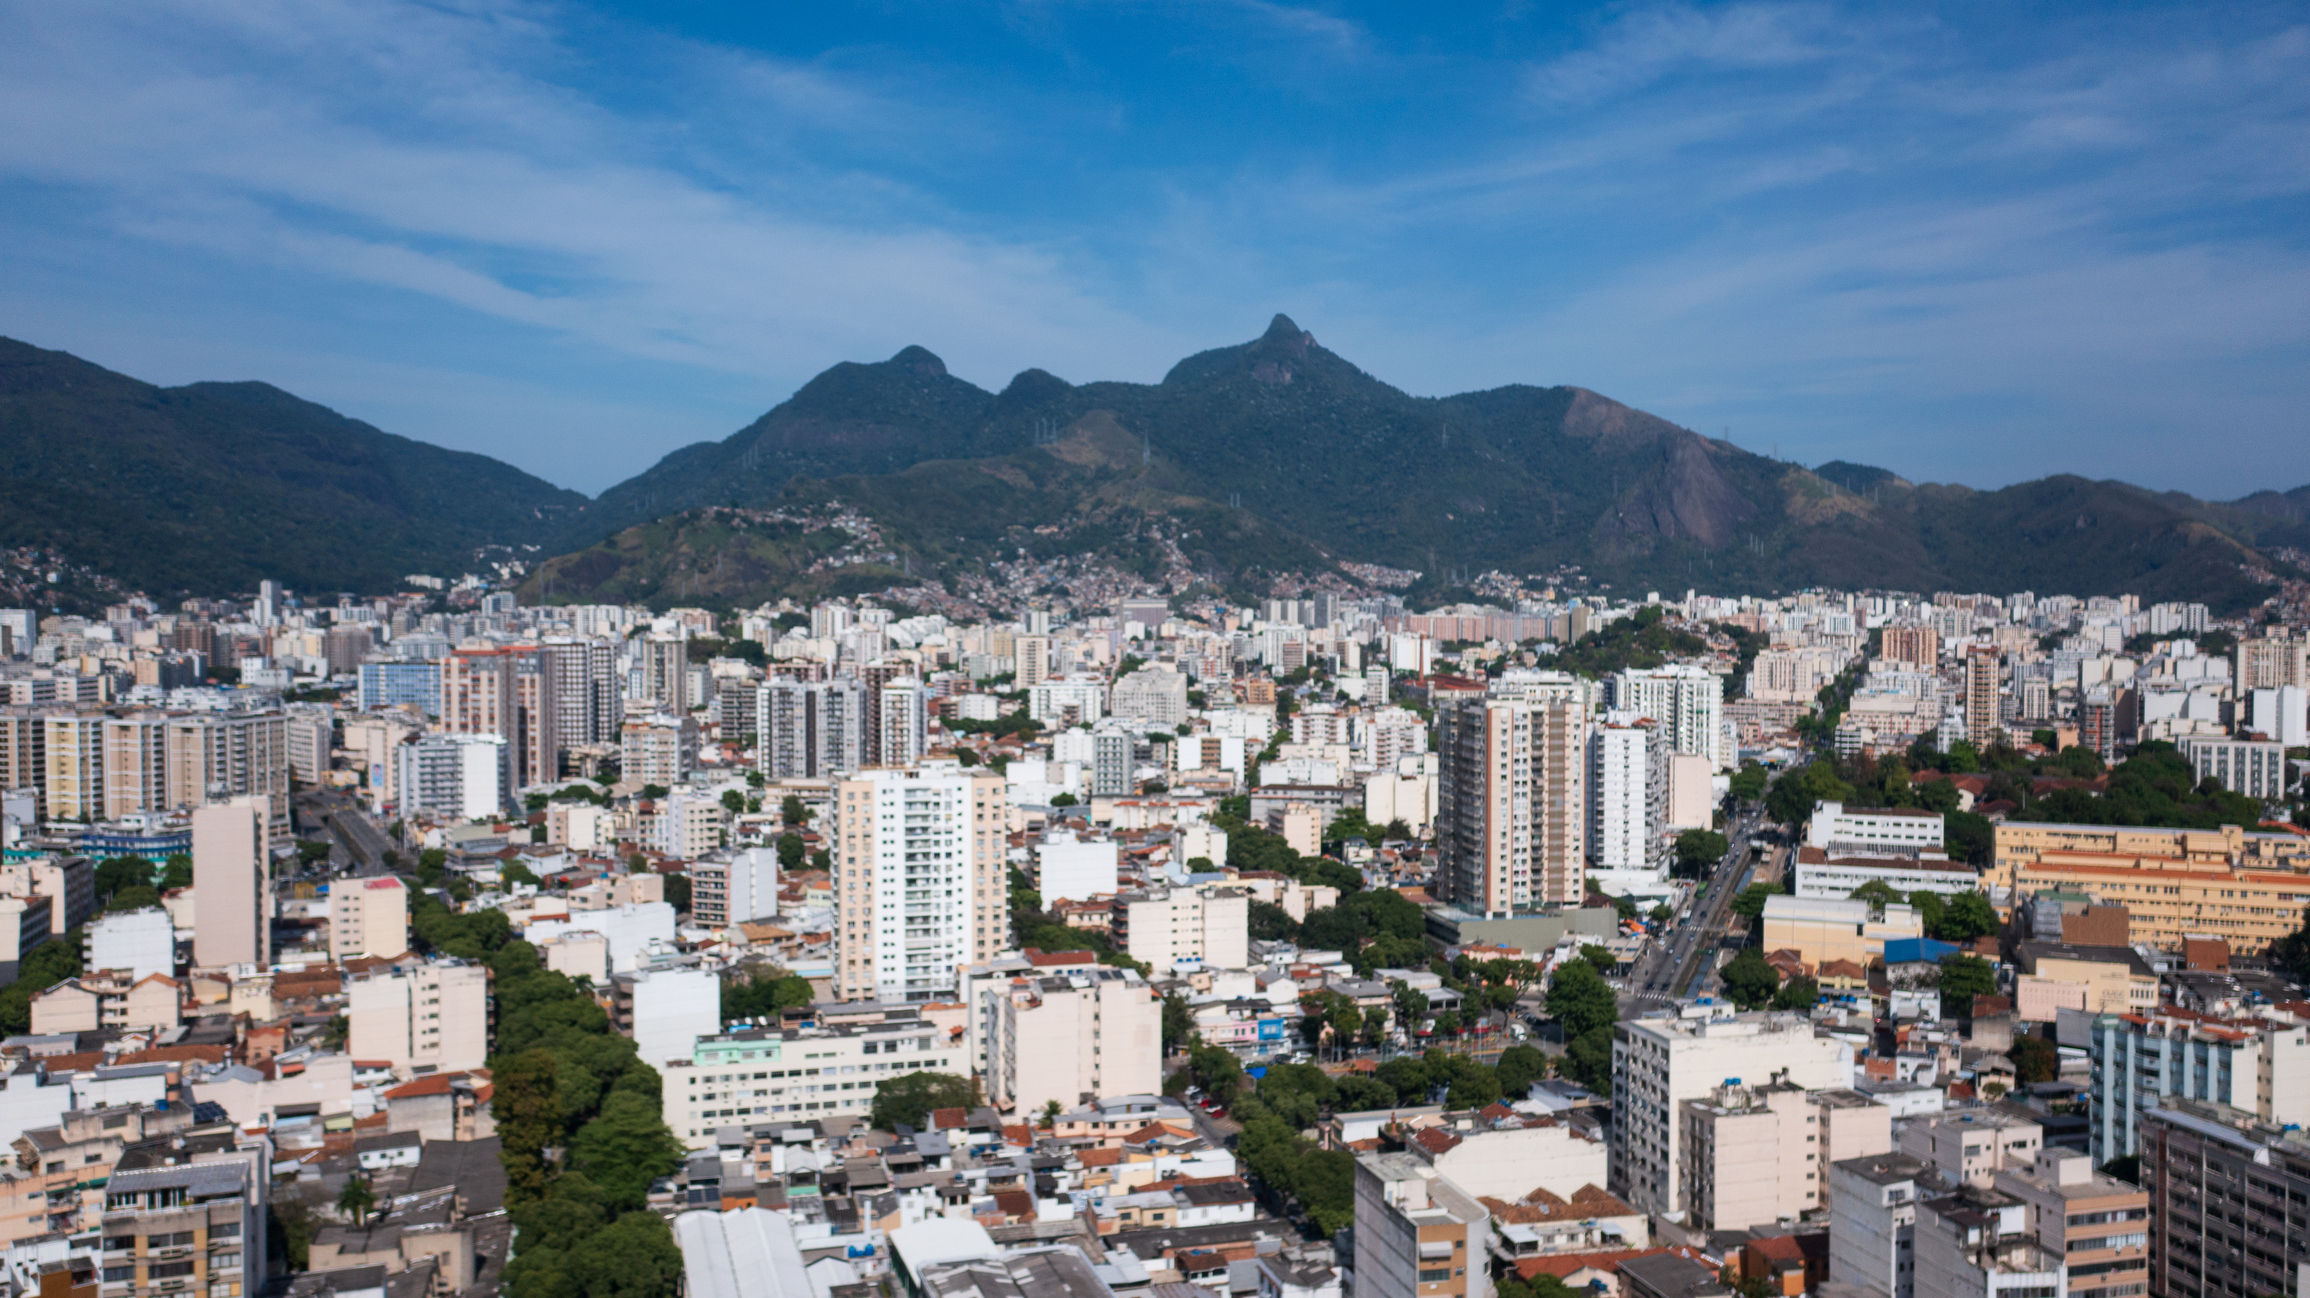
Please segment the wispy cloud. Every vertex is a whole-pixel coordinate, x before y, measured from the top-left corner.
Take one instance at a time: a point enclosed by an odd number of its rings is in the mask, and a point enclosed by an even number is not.
[[[1280,308],[1379,376],[1428,393],[1524,381],[1582,382],[1682,420],[1929,475],[1995,483],[2061,466],[2217,491],[2242,483],[2310,407],[2310,269],[2299,208],[2310,189],[2310,27],[2286,9],[2137,8],[2073,15],[1774,0],[1612,4],[1593,13],[1411,22],[1332,5],[1230,0],[1185,7],[1028,1],[987,9],[878,3],[795,40],[527,0],[179,0],[61,5],[0,0],[0,238],[54,252],[50,318],[100,336],[95,306],[113,302],[144,355],[169,328],[204,337],[183,356],[216,356],[202,313],[152,305],[125,265],[155,255],[286,319],[343,297],[343,331],[300,366],[251,341],[239,375],[311,379],[315,396],[418,422],[404,431],[472,428],[453,401],[515,420],[534,351],[566,357],[553,382],[617,371],[624,386],[540,401],[539,428],[589,428],[586,487],[604,486],[725,415],[732,427],[826,364],[924,343],[984,384],[1036,364],[1077,379],[1154,376],[1183,353],[1247,336]],[[441,360],[354,358],[428,331],[491,339]],[[41,299],[21,273],[0,289],[5,328],[43,342]]]

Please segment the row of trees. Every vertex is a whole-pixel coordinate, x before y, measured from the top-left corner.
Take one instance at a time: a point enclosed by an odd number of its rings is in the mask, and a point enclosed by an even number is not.
[[[505,1271],[511,1298],[656,1298],[679,1289],[682,1260],[665,1220],[645,1206],[650,1185],[679,1168],[684,1149],[663,1123],[660,1075],[637,1057],[634,1041],[613,1031],[605,1013],[581,983],[543,967],[533,946],[511,938],[501,911],[456,915],[426,894],[417,895],[412,920],[422,947],[489,963],[498,1018],[491,1067],[509,1210],[517,1227],[514,1256]]]

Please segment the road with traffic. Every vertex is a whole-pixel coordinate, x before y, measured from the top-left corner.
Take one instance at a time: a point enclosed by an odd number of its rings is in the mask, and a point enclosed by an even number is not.
[[[1701,890],[1693,897],[1684,915],[1656,939],[1626,980],[1622,997],[1627,1009],[1661,1008],[1673,1004],[1679,997],[1705,994],[1713,983],[1715,959],[1733,903],[1751,876],[1751,847],[1764,825],[1761,808],[1752,805],[1745,807],[1728,826],[1728,849]]]

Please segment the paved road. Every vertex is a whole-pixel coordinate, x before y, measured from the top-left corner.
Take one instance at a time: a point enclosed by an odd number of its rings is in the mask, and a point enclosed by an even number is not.
[[[312,793],[312,809],[319,812],[321,820],[336,840],[341,855],[349,860],[357,874],[380,874],[387,871],[383,856],[392,846],[391,841],[350,796],[330,792]]]
[[[1728,850],[1707,883],[1690,904],[1691,917],[1675,924],[1661,941],[1656,941],[1628,978],[1622,1000],[1631,1009],[1667,1007],[1680,997],[1705,993],[1714,976],[1713,956],[1726,929],[1731,906],[1750,874],[1748,860],[1752,840],[1762,826],[1762,810],[1751,806],[1728,826]]]

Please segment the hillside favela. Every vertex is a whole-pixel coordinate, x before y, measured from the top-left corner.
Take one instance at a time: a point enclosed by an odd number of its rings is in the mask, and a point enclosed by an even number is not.
[[[839,5],[811,14],[379,2],[310,8],[0,11],[0,232],[0,1132],[1,1298],[2310,1298],[2310,291],[2298,244],[2310,54],[2298,13],[2131,9],[2089,29],[2043,15],[1641,4],[1458,18],[1376,5],[1091,11]]]

